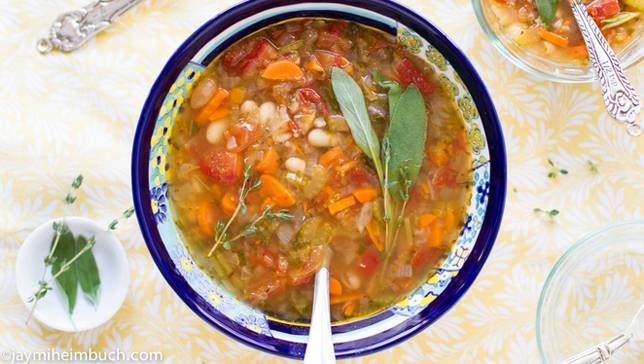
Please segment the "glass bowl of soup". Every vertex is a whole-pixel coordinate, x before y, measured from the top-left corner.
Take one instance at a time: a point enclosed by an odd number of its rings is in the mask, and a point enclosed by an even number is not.
[[[135,208],[147,246],[157,266],[173,289],[197,315],[224,333],[255,348],[296,359],[304,356],[313,295],[313,276],[329,253],[333,339],[338,357],[363,355],[394,345],[427,327],[453,306],[474,281],[494,243],[502,217],[506,184],[506,162],[501,127],[488,92],[467,58],[430,22],[400,5],[387,1],[310,1],[294,4],[284,1],[259,0],[237,5],[203,25],[176,50],[153,86],[141,114],[134,142],[132,173]],[[338,87],[337,74],[344,75],[344,86]],[[369,130],[368,141],[359,130]]]
[[[472,0],[474,11],[482,28],[496,49],[515,65],[529,73],[544,79],[561,82],[576,83],[593,81],[595,77],[591,69],[586,47],[573,15],[568,0],[553,1],[549,0]],[[638,64],[644,57],[644,49],[642,39],[644,28],[644,2],[640,0],[582,0],[593,18],[625,68]]]

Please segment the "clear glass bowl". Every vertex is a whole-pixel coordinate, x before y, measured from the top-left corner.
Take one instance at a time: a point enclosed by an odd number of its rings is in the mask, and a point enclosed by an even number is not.
[[[543,363],[558,363],[586,349],[611,338],[626,329],[639,308],[644,302],[644,220],[640,220],[607,227],[577,242],[557,261],[547,278],[542,290],[537,310],[536,328],[538,346]],[[644,363],[644,341],[629,343],[613,356],[610,363]]]
[[[582,83],[595,81],[595,77],[589,66],[561,63],[552,61],[533,52],[519,46],[502,32],[496,17],[485,4],[491,0],[471,0],[477,18],[485,33],[497,50],[517,67],[535,76],[548,80],[566,83]],[[616,53],[624,68],[628,68],[636,64],[644,58],[644,45],[642,41],[642,32],[637,33],[632,40]]]

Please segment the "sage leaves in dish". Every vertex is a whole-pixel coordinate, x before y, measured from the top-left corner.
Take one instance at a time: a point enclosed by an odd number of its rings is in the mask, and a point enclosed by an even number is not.
[[[538,13],[542,21],[547,25],[551,25],[554,19],[558,5],[560,0],[537,0],[535,1]]]
[[[98,301],[99,291],[101,286],[101,282],[99,273],[95,258],[92,252],[80,255],[75,265],[77,277],[82,291],[93,306],[98,306]],[[77,253],[87,249],[90,243],[89,239],[81,235],[75,241],[75,247]]]
[[[418,175],[423,161],[426,136],[427,117],[424,99],[416,85],[410,85],[404,92],[397,82],[385,79],[375,71],[372,76],[379,86],[388,89],[388,98],[390,119],[388,128],[381,143],[369,119],[363,93],[359,86],[347,73],[337,67],[332,70],[332,85],[338,102],[357,145],[372,161],[380,182],[383,194],[386,252],[391,252],[391,244],[395,237],[403,217],[409,195],[409,191]],[[397,197],[402,203],[397,218],[393,217],[394,201],[391,196]]]
[[[57,247],[52,255],[53,259],[51,271],[63,294],[68,313],[72,314],[76,304],[78,281],[78,277],[75,264],[67,265],[66,263],[71,261],[76,254],[75,247],[76,243],[73,235],[69,228],[65,225],[57,244]],[[56,241],[56,236],[52,242],[52,249]]]

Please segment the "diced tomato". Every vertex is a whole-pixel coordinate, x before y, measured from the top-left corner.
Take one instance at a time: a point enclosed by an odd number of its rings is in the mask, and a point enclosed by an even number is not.
[[[330,75],[331,68],[335,66],[339,67],[349,74],[353,74],[353,66],[351,62],[346,58],[340,54],[332,51],[324,50],[315,51],[315,55],[326,72]]]
[[[437,170],[432,180],[432,185],[436,187],[454,187],[456,183],[456,172],[448,166],[443,166]]]
[[[380,257],[378,251],[373,247],[369,247],[363,254],[359,259],[358,270],[363,276],[368,277],[372,276],[375,273],[380,262]]]
[[[609,18],[616,15],[620,12],[620,5],[618,0],[596,0],[589,5],[588,5],[587,9],[590,15],[598,22],[604,19]]]
[[[200,163],[200,167],[203,173],[214,179],[217,182],[230,185],[238,181],[242,174],[243,165],[242,158],[239,154],[225,151],[214,151],[210,150],[202,155]]]
[[[313,104],[317,106],[318,111],[322,113],[322,115],[326,117],[328,114],[328,110],[327,106],[325,102],[318,92],[311,88],[302,88],[297,91],[298,97],[301,103],[306,103]]]
[[[234,142],[231,144],[235,146],[230,147],[229,148],[227,144],[227,149],[232,152],[242,152],[253,143],[257,139],[258,135],[258,129],[252,125],[244,122],[245,123],[238,123],[234,125],[228,130],[224,133],[226,142],[230,138],[234,138]]]
[[[432,82],[428,80],[419,68],[409,59],[405,58],[396,68],[401,84],[406,87],[410,84],[415,84],[423,95],[428,96],[435,92],[436,86]]]
[[[343,50],[347,50],[351,44],[347,39],[342,36],[346,27],[346,23],[340,22],[332,22],[323,30],[322,30],[318,36],[317,43],[316,42],[317,47],[324,49],[331,49],[335,47],[339,47]]]
[[[435,261],[441,256],[443,252],[439,249],[427,247],[422,247],[421,249],[415,252],[411,259],[411,264],[413,269],[417,269],[421,268],[425,266],[430,262]]]
[[[277,58],[277,52],[266,38],[260,38],[256,40],[246,43],[240,45],[234,46],[226,52],[223,58],[223,66],[230,72],[240,74],[246,77],[253,75],[266,60]]]
[[[348,173],[349,179],[354,183],[360,185],[378,185],[379,183],[377,177],[373,174],[362,164],[358,164],[357,166],[351,169]]]

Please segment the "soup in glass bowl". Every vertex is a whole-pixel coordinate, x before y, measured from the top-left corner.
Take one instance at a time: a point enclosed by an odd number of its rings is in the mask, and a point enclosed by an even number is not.
[[[325,260],[329,267],[334,344],[339,357],[360,355],[384,348],[421,330],[449,309],[472,283],[490,251],[500,224],[505,192],[505,156],[501,130],[487,91],[464,55],[427,21],[401,6],[387,1],[369,1],[370,11],[357,6],[356,1],[310,2],[294,4],[260,0],[237,5],[203,26],[184,43],[166,65],[147,99],[137,131],[133,156],[133,186],[136,211],[149,250],[165,278],[189,307],[219,330],[254,347],[274,353],[301,358],[307,341],[314,275]]]

